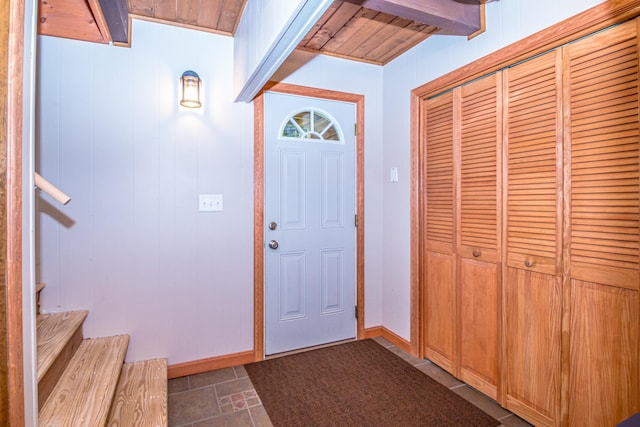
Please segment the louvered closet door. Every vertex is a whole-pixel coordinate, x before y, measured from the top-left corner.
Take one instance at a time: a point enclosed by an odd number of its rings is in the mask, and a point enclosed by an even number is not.
[[[562,291],[561,263],[562,239],[562,168],[561,51],[557,50],[505,70],[505,101],[506,199],[506,217],[507,271],[504,286],[505,309],[504,319],[504,359],[506,407],[538,426],[558,426],[560,411]]]
[[[453,130],[453,98],[451,92],[423,101],[423,127],[426,131],[425,140],[426,163],[426,255],[425,300],[426,317],[424,350],[426,357],[451,373],[455,373],[454,368],[456,345],[456,306],[455,301],[456,289],[456,263],[454,250],[455,223],[455,192]]]
[[[459,367],[461,379],[497,400],[498,360],[498,332],[500,257],[500,218],[501,194],[500,190],[501,164],[501,120],[499,74],[494,74],[455,90],[460,97],[459,142],[460,146],[459,249],[460,261],[459,284]]]
[[[640,410],[639,331],[639,290],[640,233],[639,179],[638,60],[637,22],[633,21],[619,26],[567,46],[565,50],[565,107],[568,113],[565,134],[565,149],[570,165],[570,174],[566,189],[570,203],[567,221],[570,284],[570,327],[569,424],[577,426],[615,425],[623,419]]]

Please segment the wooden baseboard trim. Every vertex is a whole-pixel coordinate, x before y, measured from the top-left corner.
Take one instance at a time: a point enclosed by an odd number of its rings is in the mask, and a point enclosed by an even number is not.
[[[203,359],[187,362],[180,363],[168,366],[168,379],[176,378],[210,371],[225,368],[256,362],[254,350],[244,352],[231,354]]]
[[[376,327],[365,328],[363,335],[363,339],[370,338],[381,337],[386,339],[399,348],[408,353],[413,355],[411,351],[411,343],[388,329],[382,326],[374,326]]]
[[[244,352],[225,355],[170,365],[168,367],[168,379],[178,378],[189,375],[197,374],[214,370],[237,366],[258,361],[255,352],[253,350]],[[365,328],[363,332],[362,339],[381,337],[386,339],[399,348],[411,355],[411,343],[381,325],[376,327]]]

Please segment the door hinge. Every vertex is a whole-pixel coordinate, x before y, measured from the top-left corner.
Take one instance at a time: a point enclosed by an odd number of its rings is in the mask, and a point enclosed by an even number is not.
[[[357,229],[358,225],[358,216],[356,213],[354,216],[354,225]]]
[[[354,307],[354,313],[356,320],[358,317],[358,312],[357,308],[358,309],[357,305],[355,306]]]
[[[357,134],[357,123],[354,123],[354,136],[358,135]]]

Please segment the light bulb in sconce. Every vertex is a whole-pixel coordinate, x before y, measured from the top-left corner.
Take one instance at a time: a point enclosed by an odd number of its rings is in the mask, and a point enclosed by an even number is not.
[[[200,95],[200,90],[202,82],[197,73],[191,70],[187,70],[182,75],[180,79],[182,95],[181,96],[180,105],[190,108],[198,108],[202,106]]]

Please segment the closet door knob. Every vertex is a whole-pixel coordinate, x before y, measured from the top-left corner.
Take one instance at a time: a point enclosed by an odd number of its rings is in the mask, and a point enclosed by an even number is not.
[[[473,256],[477,258],[478,257],[479,257],[481,253],[479,249],[474,249],[472,253]]]
[[[524,261],[524,265],[529,268],[533,266],[534,263],[533,262],[531,259],[527,259]]]

